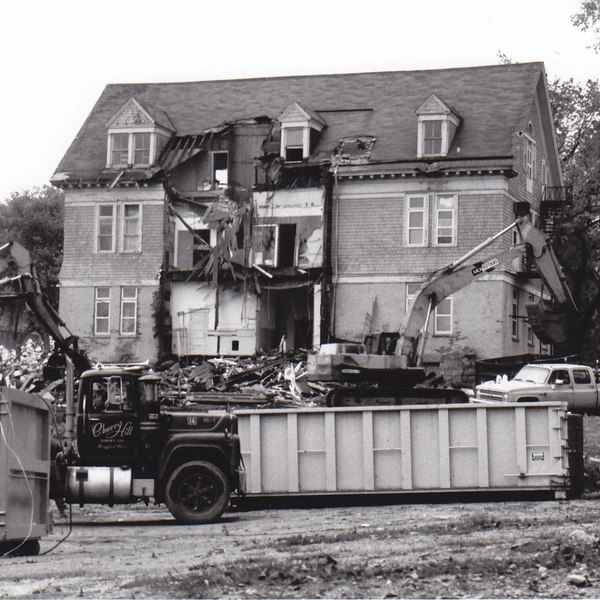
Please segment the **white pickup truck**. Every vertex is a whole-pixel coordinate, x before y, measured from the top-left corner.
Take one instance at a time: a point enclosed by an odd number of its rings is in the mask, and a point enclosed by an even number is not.
[[[510,380],[500,377],[496,380],[482,383],[476,386],[476,401],[484,402],[489,401],[516,402],[554,401],[566,401],[571,412],[600,414],[599,393],[594,369],[588,366],[576,364],[554,363],[526,365]]]

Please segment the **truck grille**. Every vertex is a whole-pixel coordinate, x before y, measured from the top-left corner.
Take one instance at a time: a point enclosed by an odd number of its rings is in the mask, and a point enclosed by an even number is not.
[[[503,399],[503,393],[500,391],[485,390],[481,389],[478,394],[479,398],[483,400],[502,401]]]

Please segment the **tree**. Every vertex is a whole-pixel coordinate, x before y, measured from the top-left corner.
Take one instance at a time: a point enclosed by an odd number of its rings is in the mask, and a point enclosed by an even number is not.
[[[560,349],[563,353],[579,353],[591,358],[597,356],[600,346],[597,341],[600,330],[600,288],[597,267],[600,263],[600,224],[597,219],[600,214],[600,105],[600,90],[597,81],[589,80],[584,86],[571,80],[565,81],[557,79],[549,86],[559,153],[561,158],[565,185],[572,190],[571,200],[565,207],[564,217],[555,244],[558,257],[566,272],[574,297],[579,309],[574,325],[571,343]]]
[[[597,35],[599,39],[594,43],[593,47],[596,52],[600,51],[600,1],[598,0],[585,0],[581,3],[580,12],[573,15],[571,19],[573,24],[578,27],[583,31],[592,31]]]
[[[64,193],[55,187],[45,186],[20,193],[12,193],[5,203],[0,203],[0,246],[9,241],[17,241],[30,251],[43,292],[54,307],[58,309],[58,274],[62,262],[63,244],[63,213]],[[4,332],[4,341],[10,345],[17,346],[33,331],[41,332],[43,340],[47,339],[35,317],[20,304],[0,305],[0,333]]]

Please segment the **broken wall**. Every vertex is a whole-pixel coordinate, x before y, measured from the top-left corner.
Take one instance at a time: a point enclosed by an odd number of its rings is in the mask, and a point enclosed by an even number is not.
[[[171,283],[171,313],[173,337],[173,352],[178,355],[252,355],[256,350],[256,314],[258,307],[258,301],[255,294],[221,286],[218,292],[206,282],[198,281]]]
[[[322,267],[323,261],[322,237],[324,192],[322,188],[282,190],[274,192],[255,192],[253,196],[254,202],[254,219],[252,249],[252,262],[267,267],[297,267],[305,269]]]

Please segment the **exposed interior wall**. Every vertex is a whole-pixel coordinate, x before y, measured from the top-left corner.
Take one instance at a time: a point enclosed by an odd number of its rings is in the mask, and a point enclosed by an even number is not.
[[[218,294],[218,307],[216,290],[207,283],[200,281],[172,282],[171,287],[171,317],[173,333],[173,352],[178,355],[252,355],[256,350],[256,313],[258,306],[257,297],[253,293],[221,287]]]
[[[312,286],[305,286],[288,290],[263,288],[261,293],[259,327],[257,340],[258,348],[266,351],[280,346],[283,337],[285,336],[284,347],[288,350],[299,348],[312,348],[314,344],[314,299]]]

